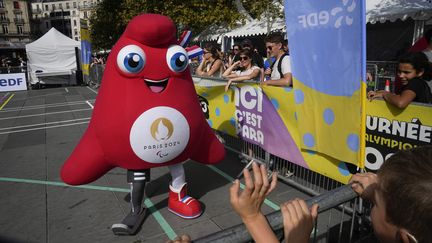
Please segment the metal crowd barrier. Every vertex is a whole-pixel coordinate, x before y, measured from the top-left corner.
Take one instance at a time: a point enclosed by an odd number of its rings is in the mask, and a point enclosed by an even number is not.
[[[351,189],[351,185],[346,185],[312,198],[305,201],[310,208],[314,204],[319,204],[318,212],[320,213],[326,211],[339,205],[345,202],[352,200],[357,197],[357,194]],[[209,235],[193,241],[195,243],[201,243],[208,242],[217,243],[240,242],[248,242],[252,239],[245,225],[244,224],[240,224],[229,228]],[[274,231],[279,231],[283,229],[283,219],[282,215],[280,211],[276,211],[269,214],[266,217],[270,225]]]
[[[105,66],[102,64],[91,64],[89,70],[89,76],[86,84],[94,88],[98,88],[101,84],[101,81],[103,74]]]
[[[356,234],[356,238],[365,237],[358,234],[369,234],[370,232],[361,232],[359,225],[364,224],[361,229],[369,226],[369,220],[366,214],[362,214],[369,210],[362,205],[357,204],[357,199],[355,193],[346,185],[330,178],[269,153],[259,146],[242,140],[219,131],[215,131],[223,140],[227,149],[237,154],[240,162],[247,163],[250,159],[254,159],[261,163],[265,163],[272,170],[278,172],[278,179],[291,186],[311,196],[316,196],[306,201],[310,203],[319,200],[320,206],[318,220],[320,223],[316,226],[313,242],[352,242],[354,233]],[[224,231],[213,234],[199,239],[193,242],[247,242],[251,240],[249,234],[243,225],[238,225]],[[193,75],[193,80],[196,85],[209,86],[218,86],[226,84],[226,80],[218,78],[213,78],[201,77]],[[279,211],[267,216],[270,224],[276,231],[280,231],[281,225],[281,216]],[[359,213],[361,217],[357,217]]]
[[[306,201],[309,202],[324,201],[323,205],[320,204],[319,214],[317,220],[319,221],[314,232],[313,242],[353,242],[355,233],[355,238],[364,237],[371,232],[359,232],[364,228],[369,226],[369,220],[363,212],[369,210],[363,208],[363,205],[357,203],[358,199],[349,187],[337,181],[269,153],[257,145],[249,143],[221,132],[217,131],[218,135],[222,137],[225,143],[225,148],[239,155],[239,161],[245,163],[251,159],[255,159],[257,162],[266,164],[272,171],[278,172],[278,179],[283,182],[311,196],[316,196]],[[247,232],[240,233],[243,228],[236,226],[233,234],[233,228],[227,229],[230,233],[219,233],[210,239],[204,238],[197,242],[213,242],[215,236],[218,242],[246,242],[250,240]],[[268,218],[270,224],[276,232],[280,231],[278,221],[272,222],[274,216],[280,211],[272,213],[272,217]],[[365,224],[365,226],[360,228],[359,224]]]

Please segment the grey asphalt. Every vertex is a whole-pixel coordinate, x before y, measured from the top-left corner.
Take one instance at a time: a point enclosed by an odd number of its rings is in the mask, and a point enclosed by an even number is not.
[[[151,170],[151,180],[146,189],[146,204],[150,209],[143,225],[135,236],[116,236],[110,231],[111,224],[120,222],[129,211],[128,194],[128,186],[126,182],[126,171],[120,168],[114,169],[93,183],[82,187],[74,187],[63,184],[59,174],[61,166],[78,142],[88,124],[97,91],[85,86],[73,86],[47,89],[11,92],[14,95],[0,111],[0,242],[106,242],[165,242],[176,235],[187,233],[194,239],[242,223],[229,204],[229,190],[232,180],[241,170],[244,165],[240,163],[237,154],[228,151],[225,160],[214,166],[207,166],[192,161],[185,163],[185,168],[190,194],[202,202],[205,210],[201,217],[191,220],[182,219],[167,211],[168,184],[171,177],[166,167],[156,168]],[[270,206],[266,204],[262,208],[265,213],[274,212],[271,203],[277,206],[284,201],[298,197],[307,199],[307,195],[283,183],[279,183],[275,191],[269,195]],[[0,97],[6,94],[0,92]]]

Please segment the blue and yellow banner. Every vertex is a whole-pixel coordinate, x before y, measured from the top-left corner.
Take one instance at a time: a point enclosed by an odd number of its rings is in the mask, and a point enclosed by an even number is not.
[[[366,62],[365,57],[365,10],[364,1],[354,0],[328,0],[324,1],[308,0],[285,0],[285,15],[292,67],[296,118],[299,122],[298,127],[301,148],[318,152],[339,160],[363,167],[364,142],[361,138],[364,134],[364,108],[365,90],[364,79]]]
[[[85,28],[81,28],[81,55],[82,65],[83,75],[84,75],[86,79],[88,79],[89,73],[89,67],[92,60],[91,59],[92,48],[91,47],[91,41],[90,34],[89,30]]]
[[[302,148],[303,138],[301,132],[298,128],[303,121],[299,118],[295,105],[295,89],[266,86],[261,88],[258,84],[237,84],[225,93],[224,86],[217,86],[207,87],[196,85],[196,91],[204,108],[207,121],[212,128],[230,135],[258,145],[268,152],[279,157],[346,184],[352,174],[357,172],[357,166],[340,159],[315,151]],[[363,137],[361,144],[366,151],[364,158],[366,171],[376,171],[388,157],[398,150],[408,149],[417,146],[432,145],[432,106],[412,104],[403,110],[398,109],[381,100],[375,100],[366,104],[367,121],[365,125],[367,132]],[[333,142],[329,138],[328,143]]]

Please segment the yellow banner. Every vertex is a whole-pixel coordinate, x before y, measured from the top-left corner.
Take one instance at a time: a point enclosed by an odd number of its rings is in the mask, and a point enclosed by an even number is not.
[[[343,160],[334,158],[321,153],[300,148],[303,138],[299,132],[298,125],[303,120],[297,113],[295,108],[294,89],[268,86],[264,86],[263,91],[270,100],[300,151],[303,158],[309,169],[318,173],[329,177],[343,183],[347,183],[352,174],[359,167],[363,167],[363,159],[360,164],[354,165]],[[198,94],[208,104],[206,108],[207,112],[209,125],[214,129],[228,134],[237,137],[236,130],[236,119],[235,114],[236,110],[235,99],[235,95],[233,89],[225,92],[223,86],[205,87],[197,85],[195,87]],[[418,132],[417,141],[418,145],[430,143],[432,127],[432,107],[412,104],[404,111],[398,110],[381,101],[373,101],[366,104],[367,123],[370,122],[370,117],[377,117],[391,121],[397,120],[403,122],[410,122],[420,120],[423,125],[406,125],[407,129],[413,127],[417,128]],[[343,122],[352,122],[352,118],[347,118],[340,121],[335,121],[334,126],[343,126]],[[329,143],[333,143],[340,134],[327,134]],[[370,149],[366,149],[366,158],[371,158]],[[246,84],[257,88],[259,87],[255,84]],[[372,162],[366,160],[367,167]],[[371,134],[366,134],[367,139]],[[364,146],[364,140],[360,144]],[[405,130],[405,137],[408,133]],[[380,120],[382,124],[387,124]],[[388,129],[386,127],[379,129]],[[345,146],[344,143],[339,146]],[[415,143],[414,139],[411,143]],[[396,134],[400,137],[401,134]]]

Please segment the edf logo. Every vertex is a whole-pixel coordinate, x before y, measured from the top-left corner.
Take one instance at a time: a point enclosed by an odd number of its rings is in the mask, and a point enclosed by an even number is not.
[[[27,90],[27,81],[25,75],[25,73],[12,73],[8,74],[0,74],[0,92],[12,91]]]
[[[1,87],[10,86],[19,86],[23,81],[23,79],[22,78],[18,78],[14,79],[10,78],[11,79],[0,79],[0,85]]]
[[[351,3],[348,7],[349,0],[342,0],[343,8],[341,7],[336,7],[330,10],[323,10],[318,12],[314,12],[306,15],[302,15],[298,16],[299,25],[300,23],[303,28],[309,28],[326,25],[329,23],[332,16],[335,16],[342,12],[344,7],[346,7],[346,13],[352,13],[356,7],[356,0],[351,0]],[[345,20],[345,24],[349,26],[353,24],[353,18],[348,15],[343,15],[336,18],[334,25],[335,28],[340,28],[342,24],[343,20]]]

